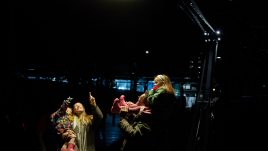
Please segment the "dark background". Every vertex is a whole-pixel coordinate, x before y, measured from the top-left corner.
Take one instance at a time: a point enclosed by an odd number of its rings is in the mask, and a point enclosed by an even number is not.
[[[204,41],[204,37],[199,25],[180,8],[181,1],[169,0],[76,0],[54,0],[40,1],[28,0],[24,1],[14,0],[8,0],[8,51],[2,51],[2,76],[1,80],[2,84],[4,115],[7,140],[12,144],[15,136],[22,142],[23,146],[28,143],[27,139],[34,144],[33,150],[39,147],[34,135],[39,132],[35,124],[46,125],[39,122],[55,109],[66,92],[62,87],[41,81],[20,81],[27,72],[31,72],[35,75],[68,75],[74,79],[89,76],[96,73],[102,75],[128,76],[134,72],[140,75],[152,76],[159,73],[165,73],[173,77],[181,77],[189,74],[189,60],[208,53],[208,48]],[[221,0],[196,0],[199,7],[204,17],[213,28],[222,31],[221,39],[217,54],[223,58],[217,61],[214,68],[216,80],[223,89],[224,99],[216,106],[216,143],[217,150],[244,149],[250,148],[255,150],[266,146],[262,137],[266,137],[266,112],[268,88],[267,69],[268,54],[267,39],[268,30],[265,1]],[[151,54],[145,55],[144,50],[149,50]],[[33,67],[35,71],[28,71]],[[53,100],[60,100],[56,104]],[[22,148],[15,146],[17,150]]]
[[[142,74],[165,72],[171,76],[179,76],[187,74],[189,65],[189,59],[198,56],[202,53],[206,54],[209,49],[205,45],[203,33],[199,25],[180,8],[182,1],[171,0],[167,1],[161,0],[132,1],[109,0],[93,0],[63,1],[59,0],[53,1],[11,1],[9,3],[9,33],[8,54],[4,53],[7,60],[8,67],[15,67],[21,69],[34,67],[45,72],[65,72],[72,69],[77,69],[84,73],[88,71],[121,74],[129,73],[133,70],[138,71]],[[267,85],[267,75],[265,65],[267,61],[267,28],[265,6],[262,1],[247,2],[240,0],[197,0],[198,6],[203,14],[201,14],[214,29],[222,32],[217,54],[222,57],[216,70],[231,84],[235,87],[261,89]],[[144,50],[150,50],[151,55],[145,55]]]

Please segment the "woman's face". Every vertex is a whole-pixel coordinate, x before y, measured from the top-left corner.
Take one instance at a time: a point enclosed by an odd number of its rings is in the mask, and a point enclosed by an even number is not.
[[[77,114],[84,112],[84,110],[85,110],[83,105],[82,104],[78,102],[79,103],[75,103],[73,108],[73,112]]]
[[[154,85],[158,85],[156,86],[160,87],[164,84],[163,80],[162,80],[157,76],[154,80]]]

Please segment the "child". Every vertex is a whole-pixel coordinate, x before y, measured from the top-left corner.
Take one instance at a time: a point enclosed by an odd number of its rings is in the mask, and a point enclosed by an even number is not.
[[[145,106],[145,101],[147,97],[147,90],[146,92],[139,96],[137,101],[138,102],[134,103],[130,101],[125,101],[125,96],[123,95],[120,96],[118,100],[118,98],[115,98],[113,104],[111,108],[111,112],[114,113],[120,113],[122,110],[133,113],[137,113],[141,110],[143,110],[143,112],[145,112],[149,111],[149,108]]]
[[[63,138],[65,142],[63,146],[61,147],[61,151],[74,151],[75,143],[75,137],[76,137],[73,131],[72,132],[74,118],[72,114],[72,108],[69,107],[69,105],[73,99],[74,98],[68,97],[67,99],[63,101],[63,103],[59,109],[51,115],[51,121],[55,127],[56,131],[57,129],[57,134],[62,135]]]

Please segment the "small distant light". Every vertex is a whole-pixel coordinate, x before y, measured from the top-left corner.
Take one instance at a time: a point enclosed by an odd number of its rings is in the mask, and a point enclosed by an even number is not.
[[[184,77],[184,79],[192,79],[189,77]]]
[[[68,83],[68,80],[66,79],[61,81],[64,83]]]
[[[31,80],[33,80],[38,79],[34,76],[28,76],[27,78]]]
[[[221,57],[219,56],[215,57],[218,59],[221,59]]]

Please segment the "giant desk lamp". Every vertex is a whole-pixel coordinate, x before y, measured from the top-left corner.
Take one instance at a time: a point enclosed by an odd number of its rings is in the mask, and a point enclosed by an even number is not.
[[[218,45],[221,39],[220,32],[215,30],[208,22],[205,18],[197,5],[194,0],[178,0],[177,6],[191,19],[193,23],[197,25],[204,37],[204,41],[208,46],[208,50],[206,51],[203,63],[203,69],[200,80],[200,86],[199,91],[197,97],[197,111],[194,117],[194,121],[189,140],[188,149],[190,151],[205,151],[209,150],[211,136],[209,135],[211,131],[212,109],[212,99],[211,95],[212,89],[213,69],[216,61]]]

